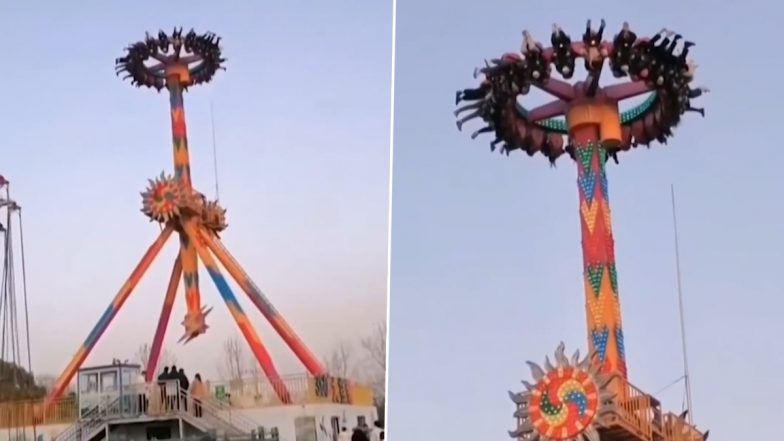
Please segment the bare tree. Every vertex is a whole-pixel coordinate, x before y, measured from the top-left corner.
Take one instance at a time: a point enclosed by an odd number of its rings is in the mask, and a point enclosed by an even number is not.
[[[386,373],[386,360],[387,338],[387,326],[385,322],[377,324],[377,325],[372,333],[367,337],[362,339],[361,345],[366,352],[370,360],[377,368]]]
[[[348,342],[344,340],[340,340],[329,356],[324,358],[324,363],[330,375],[341,378],[347,379],[355,373],[355,367],[353,353],[353,346]]]
[[[387,324],[383,322],[377,325],[371,334],[361,340],[361,346],[363,349],[369,365],[364,380],[373,388],[376,400],[376,405],[379,410],[379,414],[383,415],[385,404],[387,338]]]
[[[134,359],[142,366],[142,369],[146,369],[150,358],[152,346],[147,343],[139,345]],[[177,359],[175,355],[165,349],[161,353],[157,365],[157,371],[161,372],[164,367],[173,365],[177,363]]]
[[[243,378],[243,374],[246,366],[245,359],[246,358],[243,343],[238,336],[226,338],[223,347],[223,361],[224,365],[222,370],[226,371],[225,373],[230,381],[242,382]]]
[[[57,379],[54,375],[46,374],[41,374],[35,377],[35,381],[36,385],[45,388],[46,391],[49,392],[51,391],[55,384]]]
[[[262,393],[264,375],[259,363],[255,357],[249,357],[246,371],[248,374],[250,379],[253,383],[254,392],[256,397],[259,398]]]

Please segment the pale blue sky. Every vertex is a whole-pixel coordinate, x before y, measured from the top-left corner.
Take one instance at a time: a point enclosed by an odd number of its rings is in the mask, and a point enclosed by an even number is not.
[[[689,114],[669,145],[622,154],[620,166],[608,165],[630,381],[653,394],[682,374],[669,185],[676,184],[682,263],[696,422],[712,432],[711,440],[772,439],[780,434],[784,321],[781,314],[784,290],[778,276],[784,256],[784,231],[781,227],[784,154],[779,145],[781,78],[775,43],[782,10],[771,1],[751,0],[732,5],[706,1],[602,2],[559,2],[398,0],[393,192],[389,410],[390,432],[409,440],[504,440],[515,422],[506,390],[520,390],[520,380],[531,378],[524,360],[542,361],[563,339],[570,350],[587,347],[575,167],[566,159],[551,170],[545,159],[515,152],[508,158],[488,151],[489,136],[471,142],[469,133],[457,132],[452,115],[455,89],[476,84],[470,73],[484,59],[519,49],[524,27],[547,43],[552,22],[558,22],[574,36],[580,36],[587,18],[608,20],[606,36],[614,34],[627,19],[639,34],[652,34],[666,25],[698,43],[691,52],[700,65],[697,82],[713,90],[697,104],[707,106],[707,119]],[[680,411],[683,391],[676,386],[659,395],[667,408]]]
[[[30,287],[34,370],[58,375],[159,230],[142,215],[139,195],[148,179],[171,167],[171,139],[167,96],[135,88],[115,77],[114,62],[125,46],[162,27],[169,32],[174,25],[221,34],[228,68],[206,86],[194,88],[185,98],[195,185],[211,198],[214,194],[209,103],[214,103],[219,156],[221,202],[229,210],[224,241],[301,336],[319,355],[329,352],[337,340],[370,332],[374,324],[385,319],[386,303],[390,86],[391,78],[391,1],[342,0],[335,2],[231,2],[230,6],[215,1],[59,2],[3,2],[0,6],[5,58],[0,89],[0,172],[12,181],[14,196],[24,208]],[[87,363],[98,363],[132,356],[139,344],[152,338],[176,247],[173,241],[116,319]],[[228,335],[239,335],[208,276],[202,274],[203,302],[214,307],[209,334],[173,351],[190,372],[200,370],[212,375],[217,369],[221,341]],[[305,371],[240,292],[236,291],[284,373]],[[185,302],[179,299],[167,337],[169,348],[181,336]]]

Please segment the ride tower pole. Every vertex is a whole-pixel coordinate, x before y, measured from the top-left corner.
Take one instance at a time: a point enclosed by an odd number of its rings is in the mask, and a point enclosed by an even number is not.
[[[188,65],[175,62],[166,67],[166,87],[169,92],[173,149],[174,176],[176,180],[180,181],[183,190],[189,193],[193,192],[190,169],[190,162],[184,105],[183,88],[191,82]],[[198,256],[195,249],[184,232],[180,230],[179,234],[180,244],[180,258],[182,266],[182,279],[185,292],[186,304],[186,315],[182,323],[185,327],[184,339],[188,341],[206,331],[205,316],[202,311],[199,286],[198,265]]]
[[[602,373],[627,378],[627,372],[615,257],[605,164],[608,158],[607,147],[617,145],[621,139],[621,127],[617,101],[600,97],[585,97],[571,102],[566,115],[570,139],[574,149],[577,168],[583,255],[583,268],[589,349],[597,354]]]

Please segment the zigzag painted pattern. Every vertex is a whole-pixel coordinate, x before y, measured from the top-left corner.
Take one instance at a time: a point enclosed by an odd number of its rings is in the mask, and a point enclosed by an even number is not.
[[[584,274],[586,305],[591,348],[596,350],[606,372],[616,372],[626,377],[625,351],[623,337],[614,253],[614,243],[612,235],[611,212],[607,196],[607,179],[604,166],[607,153],[600,144],[590,144],[584,147],[577,146],[578,178],[577,182],[579,190],[584,266]]]

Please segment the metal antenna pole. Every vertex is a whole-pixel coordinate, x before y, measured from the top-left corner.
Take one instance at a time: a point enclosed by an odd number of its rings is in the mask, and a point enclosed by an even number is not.
[[[218,170],[217,153],[216,138],[214,116],[213,103],[210,103],[210,110],[212,133],[213,161],[214,168],[215,188],[215,192],[216,201],[219,200]]]
[[[683,357],[685,393],[688,412],[687,417],[689,424],[693,424],[693,419],[694,415],[692,403],[691,388],[691,378],[689,372],[684,312],[680,262],[676,210],[674,185],[671,185],[671,191],[672,209],[674,233],[675,254],[676,262],[676,272],[679,310]]]

